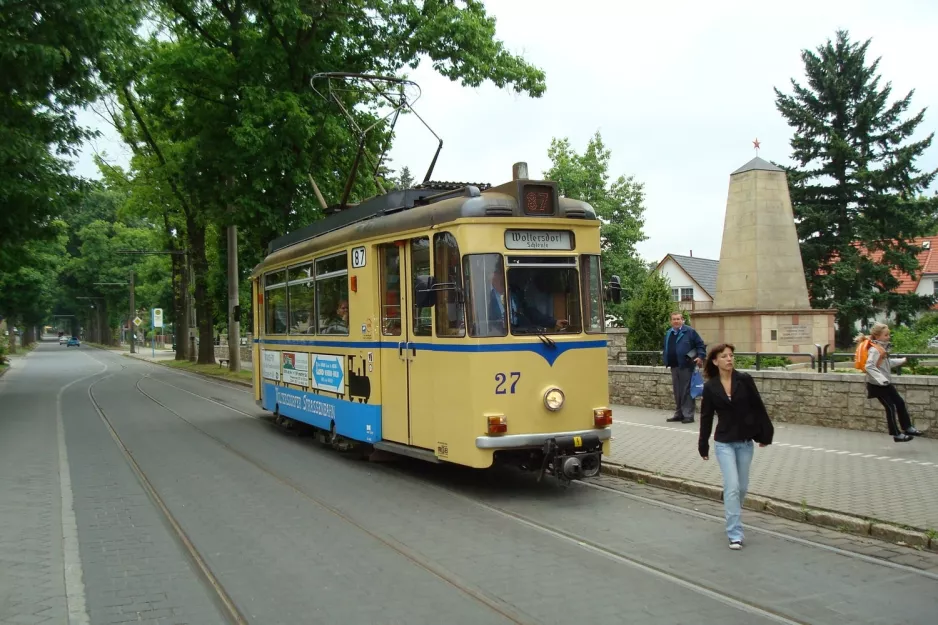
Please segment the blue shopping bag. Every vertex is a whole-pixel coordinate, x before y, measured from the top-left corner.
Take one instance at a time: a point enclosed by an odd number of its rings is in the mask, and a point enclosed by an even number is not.
[[[691,397],[695,399],[701,396],[703,392],[704,382],[700,369],[695,369],[692,375],[690,385],[690,391]]]

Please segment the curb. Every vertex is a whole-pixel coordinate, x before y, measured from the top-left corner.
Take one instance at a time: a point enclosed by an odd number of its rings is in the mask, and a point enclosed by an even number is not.
[[[171,367],[163,363],[136,357],[128,353],[129,354],[121,354],[125,357],[132,358],[139,361],[159,366],[185,374],[191,375],[209,380],[227,383],[240,386],[247,388],[253,388],[252,384],[220,376],[216,376],[195,371],[191,371],[179,368]]]
[[[748,494],[743,503],[745,509],[769,514],[790,520],[807,523],[851,534],[870,537],[905,546],[938,552],[938,536],[920,529],[903,527],[893,524],[832,511],[817,509],[782,500],[778,500],[758,495]],[[674,491],[698,496],[721,502],[722,487],[658,474],[611,463],[602,462],[601,473],[643,484],[647,484]]]

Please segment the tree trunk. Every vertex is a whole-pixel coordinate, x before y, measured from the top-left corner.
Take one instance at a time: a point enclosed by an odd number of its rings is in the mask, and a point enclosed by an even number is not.
[[[213,303],[209,295],[207,283],[208,264],[205,252],[205,228],[200,224],[196,224],[193,219],[187,217],[187,227],[195,279],[195,301],[196,305],[199,342],[197,364],[215,364],[213,332]]]
[[[13,354],[17,352],[15,329],[15,315],[10,315],[7,319],[7,330],[9,334],[7,338],[9,353]]]
[[[29,324],[26,328],[23,335],[23,348],[27,347],[35,342],[35,325]]]
[[[837,327],[835,337],[835,346],[839,348],[850,349],[853,343],[854,331],[854,324],[855,320],[844,315],[836,315]]]
[[[189,312],[188,307],[189,287],[189,274],[187,256],[173,256],[178,262],[178,297],[176,301],[176,319],[174,329],[174,333],[176,337],[176,347],[175,360],[180,361],[189,360]]]

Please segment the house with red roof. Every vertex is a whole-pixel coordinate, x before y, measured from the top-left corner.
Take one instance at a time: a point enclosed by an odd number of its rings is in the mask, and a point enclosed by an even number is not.
[[[915,278],[907,273],[894,269],[891,274],[900,282],[895,292],[899,294],[907,294],[914,293],[924,296],[938,296],[938,250],[935,249],[938,244],[938,235],[927,237],[922,237],[912,240],[910,244],[923,249],[917,256],[920,269]],[[883,251],[874,251],[870,256],[875,263],[882,259]],[[931,308],[938,311],[938,302]]]

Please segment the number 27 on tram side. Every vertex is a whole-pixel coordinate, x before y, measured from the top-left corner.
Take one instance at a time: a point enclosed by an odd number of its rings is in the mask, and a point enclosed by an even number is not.
[[[268,255],[252,272],[254,324],[254,389],[256,402],[287,426],[299,421],[313,427],[321,441],[343,450],[381,451],[478,468],[506,462],[566,481],[591,477],[600,473],[601,457],[609,453],[612,419],[608,396],[604,301],[621,299],[619,277],[602,280],[600,261],[600,223],[592,207],[582,201],[560,197],[556,182],[527,180],[525,164],[518,163],[511,181],[496,187],[430,182],[366,200],[271,242]]]

